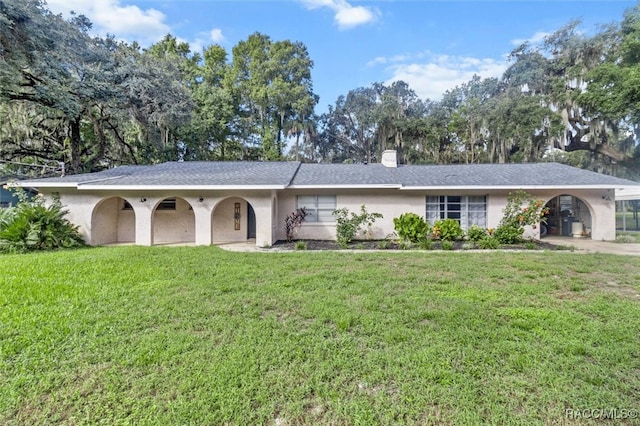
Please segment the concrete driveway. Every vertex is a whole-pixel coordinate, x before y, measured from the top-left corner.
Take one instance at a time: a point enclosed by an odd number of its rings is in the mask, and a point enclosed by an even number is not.
[[[573,247],[579,251],[603,253],[623,255],[631,255],[640,256],[640,244],[617,243],[609,241],[598,241],[584,238],[560,237],[551,236],[542,239],[546,243],[568,247]]]

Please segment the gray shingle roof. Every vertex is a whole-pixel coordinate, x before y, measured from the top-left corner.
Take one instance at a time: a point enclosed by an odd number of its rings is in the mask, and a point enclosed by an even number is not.
[[[562,186],[621,185],[640,185],[631,181],[589,171],[557,163],[526,163],[522,164],[479,164],[455,165],[403,166],[398,167],[398,174],[403,186],[433,186],[437,187],[454,186],[480,186],[484,187],[497,186],[512,186],[516,187],[527,186]]]
[[[285,186],[289,184],[299,166],[299,162],[169,162],[161,164],[146,166],[123,166],[101,172],[67,176],[59,178],[51,178],[33,181],[36,186],[38,182],[76,182],[81,186],[99,185],[104,186],[186,186],[278,186]]]
[[[395,169],[388,168],[380,164],[334,164],[322,163],[318,164],[302,163],[291,185],[298,186],[329,186],[346,185],[353,186],[366,185],[381,186],[400,185],[399,179]]]
[[[101,172],[27,181],[22,185],[37,187],[39,183],[54,184],[76,184],[80,187],[89,188],[94,185],[120,187],[135,186],[183,186],[187,188],[194,186],[242,186],[305,187],[340,186],[403,187],[407,189],[414,187],[499,187],[563,186],[567,187],[602,186],[612,187],[640,185],[640,183],[601,174],[556,163],[441,165],[406,165],[395,168],[388,168],[380,164],[302,164],[298,162],[169,162],[150,166],[123,166]]]

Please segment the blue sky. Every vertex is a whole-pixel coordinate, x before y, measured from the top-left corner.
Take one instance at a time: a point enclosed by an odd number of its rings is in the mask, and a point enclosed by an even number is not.
[[[399,79],[406,81],[422,99],[437,99],[448,89],[470,80],[474,73],[483,77],[499,77],[507,66],[506,55],[524,40],[537,41],[576,18],[582,19],[582,30],[588,33],[596,31],[599,25],[621,20],[625,9],[635,6],[637,0],[549,0],[475,1],[453,0],[390,0],[368,1],[346,0],[47,0],[49,10],[65,14],[72,10],[84,14],[94,23],[94,31],[101,36],[108,33],[128,41],[136,40],[146,47],[169,33],[190,44],[193,51],[214,43],[222,45],[231,54],[232,47],[256,31],[266,34],[274,41],[287,39],[304,42],[314,63],[312,74],[315,93],[321,96],[317,112],[325,112],[328,104],[334,104],[338,96],[358,87],[365,87],[374,82],[390,83]]]

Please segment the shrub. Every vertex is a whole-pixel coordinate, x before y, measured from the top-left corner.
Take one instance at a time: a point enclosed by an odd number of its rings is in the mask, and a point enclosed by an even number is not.
[[[407,240],[400,240],[398,244],[398,248],[401,250],[408,250],[412,249],[413,245],[413,244],[411,241]]]
[[[503,244],[514,244],[522,241],[522,236],[524,232],[524,226],[532,226],[535,230],[539,223],[546,223],[546,216],[548,209],[544,207],[544,201],[539,199],[533,199],[529,194],[521,190],[509,194],[506,206],[503,211],[503,217],[493,235]]]
[[[7,209],[0,216],[0,252],[24,253],[30,251],[80,247],[86,245],[79,233],[78,228],[65,218],[67,211],[63,207],[58,198],[54,199],[50,206],[46,206],[43,197],[39,196],[29,200],[23,191],[19,190],[17,192],[20,202],[17,206]]]
[[[369,227],[374,223],[376,219],[384,217],[379,213],[371,213],[367,212],[365,205],[361,205],[361,214],[358,214],[351,212],[346,208],[334,210],[332,214],[336,217],[336,234],[338,245],[342,248],[346,248],[348,244],[352,241],[363,226]]]
[[[525,242],[525,248],[528,250],[535,250],[537,249],[537,245],[535,241],[531,241],[531,240]]]
[[[475,242],[479,241],[489,235],[486,229],[478,225],[472,225],[467,232],[467,236],[470,241],[474,241]]]
[[[439,238],[444,241],[453,241],[461,238],[464,236],[464,232],[460,226],[459,222],[453,219],[440,219],[434,224],[433,229],[433,236]]]
[[[426,237],[420,240],[418,244],[419,244],[419,247],[423,250],[431,250],[433,247],[433,242],[430,238],[426,238]]]
[[[495,238],[490,236],[487,236],[477,242],[478,248],[488,250],[498,249],[499,245],[499,241]]]
[[[464,250],[471,250],[475,248],[475,242],[473,241],[467,241],[463,243],[461,248]]]
[[[387,249],[390,247],[391,243],[389,240],[380,240],[377,245],[378,247],[378,249]]]
[[[494,230],[493,236],[499,243],[506,244],[516,244],[522,241],[522,236],[524,231],[523,227],[513,224],[508,224],[504,225],[500,225]]]
[[[302,240],[298,240],[295,244],[295,249],[298,250],[305,250],[307,249],[307,245],[306,241]]]
[[[305,218],[307,214],[305,208],[300,208],[293,212],[288,215],[284,220],[285,224],[285,229],[286,237],[288,242],[292,241],[294,235],[296,230],[300,227]]]
[[[413,243],[416,243],[430,234],[429,224],[422,217],[414,213],[404,213],[397,218],[393,218],[394,228],[398,236],[402,240],[407,240]]]
[[[441,244],[441,248],[442,250],[446,250],[448,251],[453,250],[454,244],[451,240],[443,240]]]

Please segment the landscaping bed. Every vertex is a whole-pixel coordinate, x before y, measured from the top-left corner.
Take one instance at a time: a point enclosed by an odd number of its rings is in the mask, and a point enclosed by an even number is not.
[[[412,244],[409,246],[404,246],[399,241],[385,240],[372,240],[354,241],[348,244],[346,249],[341,249],[339,245],[336,241],[328,240],[294,240],[289,242],[285,241],[277,241],[271,249],[282,250],[385,250],[389,251],[400,250],[404,251],[411,250],[443,250],[441,241],[433,241],[431,247],[428,249],[421,248],[420,244]],[[497,250],[560,250],[564,247],[541,241],[529,241],[518,244],[500,245]],[[451,249],[443,249],[448,251],[476,250],[480,249],[477,244],[469,241],[454,241]]]

